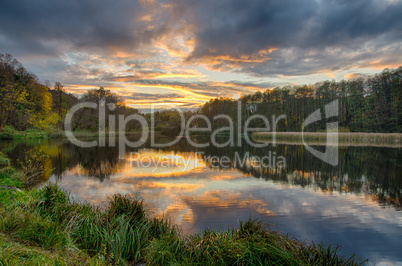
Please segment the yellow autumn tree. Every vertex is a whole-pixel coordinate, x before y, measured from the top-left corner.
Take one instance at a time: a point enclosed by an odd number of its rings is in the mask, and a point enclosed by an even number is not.
[[[35,90],[32,99],[36,106],[32,109],[30,123],[35,127],[40,129],[44,129],[56,126],[57,122],[58,122],[59,118],[57,114],[51,111],[52,105],[52,96],[47,87],[43,86],[38,86]]]

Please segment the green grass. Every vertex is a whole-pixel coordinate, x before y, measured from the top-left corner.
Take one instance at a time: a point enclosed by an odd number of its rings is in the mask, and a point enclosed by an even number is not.
[[[5,167],[10,165],[10,161],[1,151],[0,153],[0,167]]]
[[[0,154],[0,190],[4,189],[4,187],[15,187],[20,188],[22,184],[21,185],[21,181],[19,177],[19,173],[13,169],[10,165],[10,161],[1,151]]]
[[[35,246],[31,246],[25,243],[18,242],[4,234],[0,233],[0,265],[71,265],[104,265],[104,262],[99,258],[92,258],[87,254],[78,250],[67,250],[63,253],[55,251],[51,251]]]
[[[42,139],[67,138],[66,134],[64,130],[53,128],[49,128],[45,130],[37,129],[28,129],[24,131],[19,131],[9,126],[4,126],[0,131],[0,139],[7,140],[15,140],[38,139]],[[82,130],[74,131],[74,136],[78,138],[91,137],[95,137],[99,136],[99,132],[97,131]],[[138,134],[142,132],[137,131],[132,132],[115,132],[115,134]]]
[[[5,126],[7,127],[2,128],[0,132],[0,139],[7,139],[11,140],[20,139],[36,139],[53,138],[62,136],[62,132],[60,130],[52,129],[47,130],[33,129],[28,129],[24,131],[19,131],[9,126]]]
[[[286,264],[303,265],[307,264],[318,265],[326,264],[341,265],[355,265],[361,262],[353,257],[346,258],[339,255],[338,249],[321,245],[308,245],[290,237],[275,232],[268,225],[258,220],[251,219],[240,223],[239,227],[218,231],[207,229],[199,234],[184,235],[165,218],[158,219],[150,216],[144,206],[142,200],[124,195],[114,195],[103,209],[85,203],[75,202],[66,191],[53,184],[47,184],[41,188],[21,191],[8,189],[0,190],[0,265],[31,264],[45,264],[110,265],[115,264],[124,265],[144,262],[151,265],[249,265],[281,265]],[[5,178],[2,174],[1,179],[8,180],[17,179],[18,175],[12,174]],[[14,186],[19,184],[14,180]]]

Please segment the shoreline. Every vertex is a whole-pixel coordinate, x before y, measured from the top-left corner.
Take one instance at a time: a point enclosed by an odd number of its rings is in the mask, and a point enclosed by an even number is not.
[[[393,147],[398,148],[402,147],[402,133],[354,133],[339,132],[338,135],[338,143],[335,142],[335,145],[344,146],[363,146],[386,147]],[[286,144],[303,145],[302,132],[275,132],[276,143],[281,144]],[[327,133],[322,132],[304,132],[304,141],[309,144],[316,145],[327,145]],[[272,141],[274,137],[272,132],[254,132],[252,135],[252,140],[259,142],[267,142]],[[328,133],[329,138],[328,145],[334,144],[333,140],[334,136],[334,133]]]
[[[33,130],[21,131],[13,130],[15,131],[9,132],[0,131],[0,140],[6,140],[29,139],[62,139],[67,138],[65,131],[60,130],[58,131]],[[93,137],[97,137],[103,135],[98,132],[84,131],[76,131],[78,132],[73,132],[74,136],[78,138]],[[140,131],[135,131],[131,132],[113,132],[117,136],[120,134],[140,134]],[[106,137],[109,133],[107,131],[105,135]]]
[[[327,144],[327,133],[323,132],[304,132],[304,141],[309,144],[320,146],[325,145],[352,146],[392,147],[397,148],[402,148],[402,133],[371,133],[355,132],[351,133],[347,132],[338,132],[338,143],[332,142],[333,138],[333,133],[329,133],[330,140]],[[65,131],[59,130],[40,130],[32,129],[24,131],[18,131],[13,129],[4,131],[4,129],[0,133],[0,140],[36,139],[62,139],[67,138]],[[303,145],[302,132],[275,132],[276,144]],[[273,132],[253,132],[250,138],[254,141],[263,143],[266,142],[270,143],[273,139]],[[94,137],[98,137],[102,135],[98,132],[84,131],[78,131],[73,133],[76,138]],[[113,132],[116,136],[123,134],[140,134],[140,131],[135,131],[131,132]],[[153,132],[159,135],[165,136],[159,132]],[[107,131],[105,136],[110,135]]]
[[[353,256],[345,257],[340,254],[338,245],[309,244],[270,229],[270,224],[253,219],[239,223],[236,227],[218,231],[207,229],[197,234],[183,234],[180,229],[165,218],[156,218],[151,216],[144,206],[142,199],[116,194],[109,201],[105,210],[85,203],[72,201],[69,192],[49,183],[40,188],[25,188],[19,172],[10,167],[10,161],[0,152],[0,261],[9,264],[24,263],[73,264],[99,265],[144,263],[149,264],[197,264],[208,265],[221,262],[225,265],[242,264],[318,264],[359,265],[361,260]]]

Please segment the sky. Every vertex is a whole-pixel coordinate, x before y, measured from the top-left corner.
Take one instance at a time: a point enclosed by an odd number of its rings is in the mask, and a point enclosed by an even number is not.
[[[101,0],[0,0],[0,53],[10,53],[42,81],[61,82],[67,91],[79,95],[90,89],[95,89],[101,86],[119,95],[129,106],[145,110],[153,104],[155,108],[170,108],[174,105],[184,108],[198,107],[212,98],[219,97],[238,98],[242,95],[290,84],[313,84],[320,81],[349,79],[381,72],[385,68],[395,68],[402,65],[402,0],[186,0],[121,0],[117,1]]]

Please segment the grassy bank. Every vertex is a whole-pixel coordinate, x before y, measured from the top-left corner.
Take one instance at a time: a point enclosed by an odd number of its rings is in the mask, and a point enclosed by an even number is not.
[[[224,265],[267,264],[279,265],[288,264],[315,264],[356,265],[355,257],[345,258],[337,254],[337,249],[320,245],[308,245],[290,237],[282,235],[270,229],[268,225],[256,219],[240,223],[239,227],[221,231],[206,230],[199,234],[189,235],[182,235],[178,229],[170,224],[168,220],[150,217],[141,200],[122,195],[113,195],[105,209],[100,209],[85,203],[74,202],[67,193],[55,185],[49,184],[39,189],[23,189],[24,184],[18,180],[18,172],[8,166],[9,162],[1,155],[3,159],[1,169],[9,169],[0,173],[1,186],[0,191],[0,265],[27,264],[92,264],[96,265],[111,264],[129,264],[143,262],[153,265],[172,264]]]
[[[35,139],[58,138],[66,138],[66,135],[64,131],[59,129],[50,128],[46,130],[34,129],[30,129],[23,131],[19,131],[11,127],[5,127],[0,130],[0,139],[8,140],[23,139]],[[74,134],[75,137],[95,137],[99,135],[99,132],[85,131],[75,131]]]
[[[368,145],[391,146],[402,146],[402,134],[398,133],[349,133],[340,132],[338,135],[338,143],[341,145],[352,145],[356,144],[361,145]],[[276,132],[275,135],[276,141],[302,143],[303,141],[301,132]],[[327,134],[319,132],[304,132],[304,140],[309,143],[320,144],[326,144],[327,138]],[[252,139],[255,141],[272,141],[274,137],[272,132],[254,132],[252,135]],[[333,139],[333,133],[330,133],[329,137]]]
[[[6,140],[29,139],[35,139],[58,138],[67,138],[65,131],[60,129],[50,128],[46,130],[34,129],[30,129],[23,131],[19,131],[11,127],[6,126],[0,130],[0,140]],[[99,131],[92,131],[84,130],[82,131],[74,131],[74,135],[76,138],[95,137],[99,136]],[[133,131],[129,132],[114,132],[117,136],[120,134],[140,134],[140,131]],[[159,132],[155,132],[156,134],[160,134]]]
[[[24,131],[19,131],[15,129],[12,127],[6,126],[0,130],[0,139],[12,140],[15,139],[37,139],[52,138],[56,138],[61,137],[64,135],[63,131],[57,129],[53,129],[49,128],[48,130],[33,129],[29,129]]]

